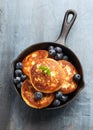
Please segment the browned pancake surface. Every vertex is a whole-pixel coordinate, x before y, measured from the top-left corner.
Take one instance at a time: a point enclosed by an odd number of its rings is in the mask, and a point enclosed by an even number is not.
[[[44,94],[44,97],[43,98],[39,100],[35,100],[34,98],[34,94],[36,90],[35,90],[29,82],[28,80],[25,80],[22,85],[21,90],[21,94],[23,99],[26,103],[28,105],[31,107],[41,109],[39,108],[43,108],[46,107],[50,105],[54,98],[54,95],[52,94]]]
[[[36,61],[43,58],[47,58],[48,56],[48,51],[44,50],[36,50],[38,51],[33,52],[25,57],[22,62],[23,66],[23,69],[22,69],[24,73],[28,76],[29,76],[29,72],[31,67],[35,64]]]
[[[64,78],[63,76],[64,80],[62,84],[61,90],[64,94],[68,94],[74,91],[75,89],[76,91],[77,85],[75,81],[73,79],[74,74],[78,73],[77,72],[76,68],[69,62],[65,60],[61,60],[57,62],[59,63],[61,67],[63,72],[64,72]]]
[[[31,70],[31,74],[30,72],[31,76],[30,77],[31,83],[32,83],[34,88],[39,91],[46,93],[51,93],[60,89],[62,84],[62,74],[60,66],[57,61],[54,60],[49,58],[45,58],[47,59],[41,59],[37,62],[36,62],[35,66],[34,64]],[[42,70],[41,71],[40,66],[42,66],[47,67],[50,71],[50,75],[44,74]]]

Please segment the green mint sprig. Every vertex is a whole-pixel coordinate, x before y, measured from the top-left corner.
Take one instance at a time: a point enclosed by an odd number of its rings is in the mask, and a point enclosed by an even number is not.
[[[49,68],[48,68],[44,66],[40,66],[39,69],[41,69],[43,73],[48,75],[49,76],[50,76],[50,72],[51,73]]]

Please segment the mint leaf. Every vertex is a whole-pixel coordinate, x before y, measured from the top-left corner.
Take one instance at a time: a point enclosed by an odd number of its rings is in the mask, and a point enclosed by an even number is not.
[[[48,72],[47,68],[46,70],[43,71],[46,75]]]
[[[39,69],[41,69],[43,73],[48,75],[49,77],[50,75],[50,69],[44,66],[40,66]]]
[[[48,76],[50,76],[51,72],[50,74],[50,70],[47,71]]]
[[[40,66],[39,69],[44,70],[46,70],[46,67],[44,66]]]

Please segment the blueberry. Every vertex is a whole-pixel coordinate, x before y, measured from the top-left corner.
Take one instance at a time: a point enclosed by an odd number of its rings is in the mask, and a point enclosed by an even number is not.
[[[62,48],[58,47],[55,47],[55,51],[59,53],[63,52],[62,51]]]
[[[68,100],[68,96],[67,95],[63,95],[60,97],[60,101],[64,103],[65,102]]]
[[[48,50],[50,50],[54,49],[54,46],[49,46]]]
[[[43,98],[43,93],[41,92],[35,92],[34,95],[35,100],[41,100],[39,99]]]
[[[22,69],[23,66],[21,62],[17,62],[19,63],[16,63],[16,69]]]
[[[51,49],[50,48],[49,53],[51,56],[55,56],[56,55],[56,51],[53,49]]]
[[[55,107],[60,105],[60,100],[56,99],[53,101],[53,106],[55,106]]]
[[[21,80],[24,81],[25,80],[27,76],[23,74],[21,76]]]
[[[79,74],[75,74],[73,77],[73,79],[77,82],[79,82],[81,78],[81,75]]]
[[[57,53],[55,57],[55,60],[61,60],[63,57],[63,53]]]
[[[22,75],[22,71],[20,69],[16,69],[15,72],[15,76],[21,77],[20,76]]]
[[[21,88],[22,84],[22,82],[20,82],[17,84],[17,88]]]
[[[69,61],[67,60],[69,59],[68,56],[64,55],[62,59],[65,60]]]
[[[20,77],[16,77],[15,79],[14,77],[14,83],[16,84],[20,83],[21,79]]]
[[[61,91],[59,91],[55,93],[55,97],[56,99],[60,99],[63,95]]]

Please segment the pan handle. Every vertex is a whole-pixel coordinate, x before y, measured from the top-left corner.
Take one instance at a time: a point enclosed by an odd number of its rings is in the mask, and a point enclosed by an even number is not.
[[[63,45],[65,45],[66,41],[66,38],[75,20],[77,16],[77,15],[76,11],[69,9],[71,10],[67,10],[67,12],[65,14],[63,23],[62,28],[60,34],[58,38],[58,39],[54,42],[59,43]],[[68,19],[70,15],[72,15],[71,20],[70,18],[70,22]]]

